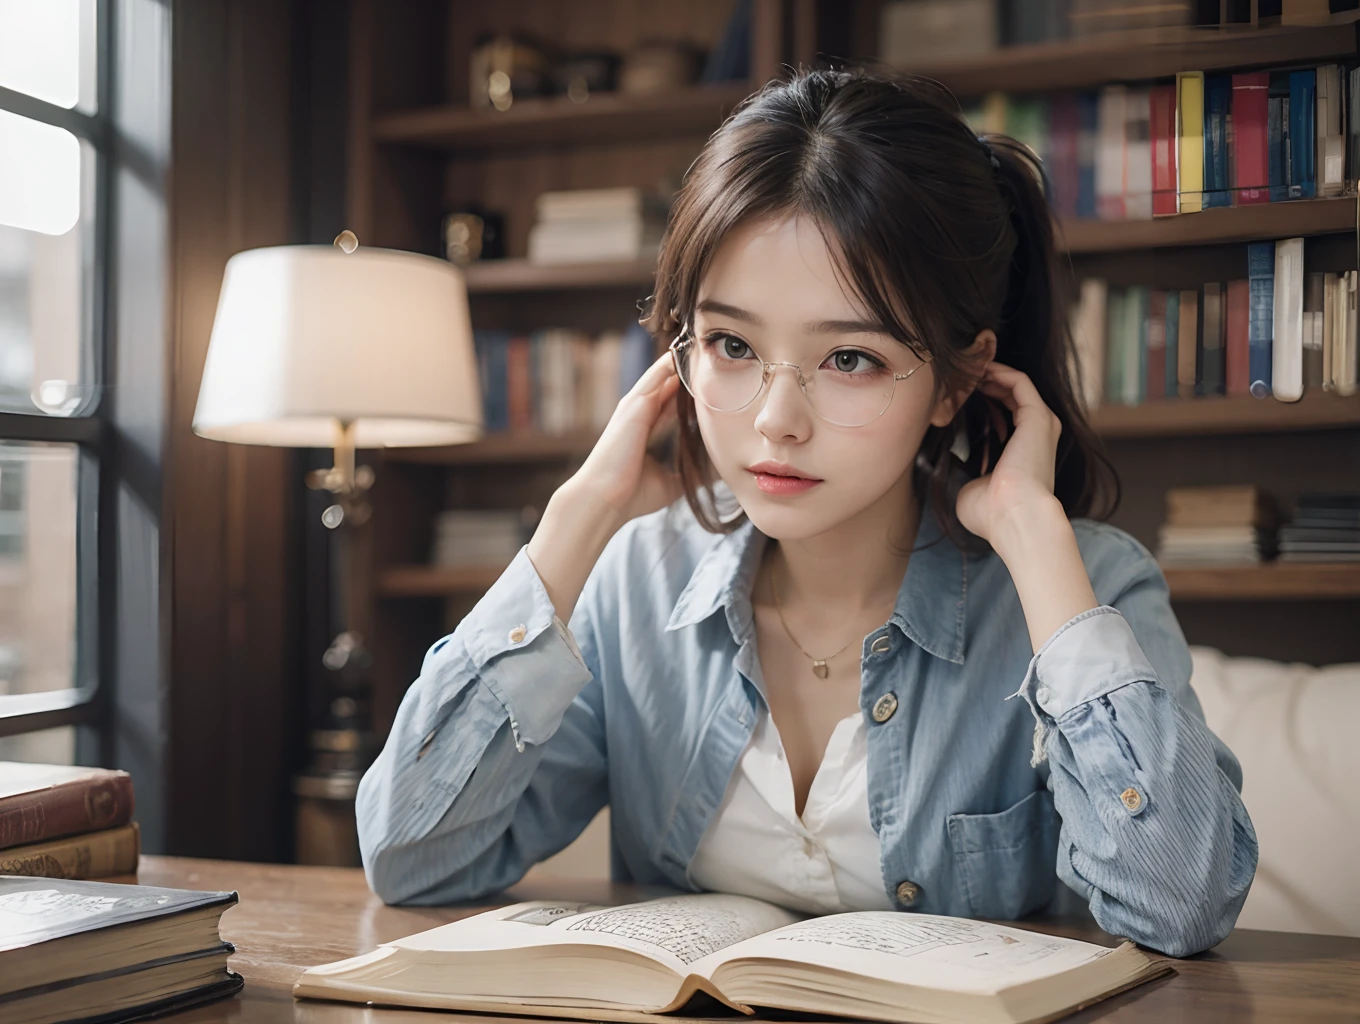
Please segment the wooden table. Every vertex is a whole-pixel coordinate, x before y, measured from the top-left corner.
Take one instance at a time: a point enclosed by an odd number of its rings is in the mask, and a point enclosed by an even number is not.
[[[530,875],[503,898],[477,905],[428,908],[389,908],[370,892],[360,870],[258,864],[148,856],[141,859],[140,884],[194,889],[239,891],[240,903],[223,916],[221,934],[238,948],[230,967],[245,978],[245,989],[237,997],[166,1018],[180,1024],[296,1022],[300,1024],[423,1024],[442,1021],[483,1021],[504,1024],[514,1018],[459,1016],[292,999],[290,987],[305,967],[343,959],[373,949],[376,945],[515,900],[569,898],[608,903],[647,898],[660,890]],[[1064,1020],[1125,1022],[1360,1021],[1360,939],[1239,929],[1211,952],[1175,963],[1177,973],[1115,997]],[[1035,927],[1109,944],[1109,938],[1085,925],[1057,921]]]

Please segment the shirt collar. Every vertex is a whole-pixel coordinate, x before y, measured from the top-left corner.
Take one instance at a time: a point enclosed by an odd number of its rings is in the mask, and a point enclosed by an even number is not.
[[[928,505],[923,512],[917,539],[889,621],[918,646],[934,656],[958,664],[963,664],[968,561],[966,556],[948,536]],[[753,627],[750,594],[767,539],[748,519],[729,534],[719,535],[701,558],[675,604],[666,628],[670,631],[697,624],[722,608],[734,640],[741,645]]]

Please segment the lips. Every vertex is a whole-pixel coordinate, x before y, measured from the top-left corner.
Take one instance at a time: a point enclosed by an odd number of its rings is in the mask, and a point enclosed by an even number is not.
[[[806,480],[812,482],[820,482],[820,478],[815,477],[789,465],[773,461],[767,460],[748,467],[748,471],[758,475],[764,475],[785,478]]]

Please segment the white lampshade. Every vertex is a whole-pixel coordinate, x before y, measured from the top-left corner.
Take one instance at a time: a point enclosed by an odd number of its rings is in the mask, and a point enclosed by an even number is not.
[[[475,440],[482,434],[482,408],[465,285],[460,270],[447,261],[400,251],[362,247],[349,254],[334,246],[283,246],[238,252],[227,263],[193,422],[193,431],[207,438],[240,443],[305,447],[332,447],[341,422],[353,422],[355,447],[445,445]]]

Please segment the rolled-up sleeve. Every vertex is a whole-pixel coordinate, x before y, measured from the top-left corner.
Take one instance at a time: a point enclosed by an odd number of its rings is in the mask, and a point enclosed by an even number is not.
[[[567,845],[585,827],[607,800],[607,781],[602,700],[590,661],[594,640],[588,593],[578,603],[571,630],[560,621],[525,547],[451,635],[434,644],[401,704],[383,749],[360,783],[356,805],[361,855],[370,886],[387,902],[437,903],[477,897],[515,883],[532,864]]]
[[[1232,930],[1250,886],[1257,862],[1257,838],[1240,796],[1241,770],[1236,758],[1208,728],[1189,682],[1191,659],[1159,568],[1145,555],[1133,580],[1111,603],[1083,613],[1062,626],[1033,657],[1019,691],[1036,718],[1036,760],[1046,757],[1050,765],[1049,786],[1062,821],[1056,871],[1064,882],[1087,900],[1100,927],[1175,957],[1188,955],[1214,946]]]

